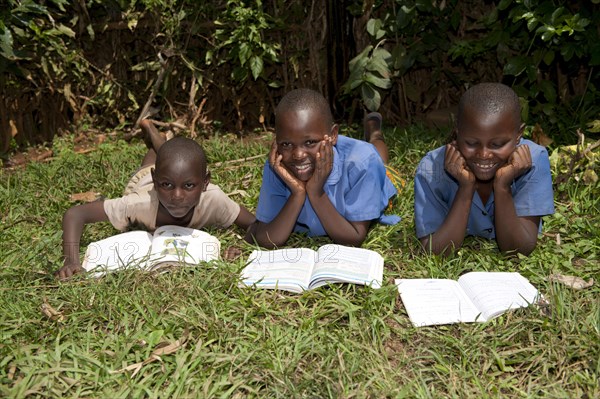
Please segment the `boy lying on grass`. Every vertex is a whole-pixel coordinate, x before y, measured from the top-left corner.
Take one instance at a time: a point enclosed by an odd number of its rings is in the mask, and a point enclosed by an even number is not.
[[[397,191],[386,175],[387,148],[381,130],[381,115],[369,114],[366,124],[366,142],[338,135],[338,125],[334,124],[328,103],[320,93],[307,89],[300,89],[289,92],[277,106],[275,113],[275,139],[263,171],[263,178],[257,208],[257,221],[249,228],[246,238],[251,244],[255,242],[264,247],[271,248],[285,244],[292,232],[307,232],[310,237],[328,235],[336,244],[360,246],[365,238],[371,223],[375,220],[388,225],[399,222],[399,216],[382,214]]]
[[[527,255],[535,249],[542,216],[554,213],[552,182],[548,154],[545,148],[521,137],[525,126],[521,123],[519,99],[512,89],[500,83],[481,83],[467,90],[461,98],[458,109],[456,134],[452,142],[428,153],[421,161],[417,169],[414,185],[415,221],[417,235],[425,249],[435,254],[446,254],[461,247],[465,235],[474,235],[496,240],[501,251],[521,253]]]
[[[166,141],[149,121],[145,120],[139,124],[145,133],[148,149],[141,166],[127,184],[123,197],[75,206],[67,210],[63,218],[63,242],[64,266],[56,272],[57,277],[64,279],[82,271],[79,255],[82,232],[85,224],[105,221],[109,221],[117,230],[141,229],[153,232],[158,226],[171,225],[190,227],[199,229],[206,226],[228,227],[233,223],[245,230],[255,221],[255,217],[247,209],[231,200],[218,186],[209,183],[210,177],[204,152],[199,143],[187,138],[179,137]]]

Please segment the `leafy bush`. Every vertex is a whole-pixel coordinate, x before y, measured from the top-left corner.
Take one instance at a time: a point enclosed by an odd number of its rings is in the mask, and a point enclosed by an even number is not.
[[[203,97],[208,97],[241,115],[236,89],[244,86],[246,82],[260,80],[266,89],[266,67],[278,61],[279,44],[264,37],[275,27],[275,20],[264,11],[261,0],[246,1],[238,0],[201,3],[189,0],[125,0],[121,1],[99,0],[72,3],[65,0],[40,1],[30,0],[20,2],[9,0],[9,6],[0,10],[0,88],[7,95],[6,104],[0,104],[0,120],[8,135],[8,121],[17,117],[2,112],[3,107],[13,113],[25,112],[26,105],[14,103],[23,91],[34,97],[39,92],[58,93],[68,108],[69,119],[77,123],[88,114],[100,120],[100,125],[116,126],[131,123],[136,119],[142,104],[148,99],[153,81],[156,86],[152,91],[151,99],[155,97],[158,108],[170,104],[171,119],[182,114],[173,108],[172,103],[188,104],[188,122],[197,120],[196,91]],[[53,114],[41,103],[34,105],[36,114]],[[16,126],[17,133],[23,133],[26,127]],[[0,153],[8,148],[3,144]],[[258,90],[257,97],[264,97]],[[9,94],[5,88],[13,88]]]
[[[206,60],[209,65],[215,60],[221,65],[227,62],[234,64],[232,76],[237,83],[244,84],[248,79],[250,74],[255,81],[263,74],[265,61],[278,62],[277,54],[279,49],[279,44],[265,42],[263,32],[273,28],[273,22],[271,17],[263,11],[262,1],[256,0],[248,6],[243,0],[230,0],[225,11],[215,22],[217,26],[214,36],[216,45],[214,51],[207,52]]]
[[[368,46],[349,64],[351,75],[344,88],[347,93],[360,93],[365,106],[371,110],[379,109],[381,98],[399,86],[406,101],[413,104],[410,112],[423,112],[440,101],[440,96],[452,92],[458,96],[465,86],[480,81],[502,81],[512,86],[522,99],[524,119],[533,122],[540,122],[560,141],[574,141],[576,127],[584,128],[587,121],[599,115],[597,83],[600,77],[600,48],[598,3],[542,0],[502,0],[496,5],[487,6],[475,1],[423,2],[418,0],[408,1],[393,0],[390,7],[378,9],[381,18],[371,18],[366,27],[372,42],[377,44]],[[432,69],[431,79],[415,86],[414,74],[423,69]]]

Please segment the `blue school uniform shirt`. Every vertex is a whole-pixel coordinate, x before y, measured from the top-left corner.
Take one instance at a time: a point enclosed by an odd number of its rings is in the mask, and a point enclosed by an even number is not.
[[[417,169],[414,184],[415,225],[417,233],[417,237],[422,238],[437,231],[445,219],[451,207],[458,189],[458,182],[444,169],[445,153],[445,145],[428,153],[421,161]],[[532,160],[532,166],[530,170],[513,181],[511,187],[513,199],[517,216],[542,216],[554,213],[553,195],[551,174],[548,154],[545,148],[529,140],[523,139],[519,144],[528,144]],[[494,192],[490,195],[487,204],[483,204],[479,194],[475,191],[469,215],[466,235],[480,236],[490,239],[495,239],[494,212]],[[541,233],[541,222],[539,227]]]
[[[360,221],[375,220],[383,224],[393,225],[399,222],[401,218],[396,215],[384,215],[383,213],[389,203],[389,199],[397,193],[396,189],[386,175],[386,170],[381,158],[372,144],[343,136],[338,136],[337,142],[333,149],[333,165],[332,170],[324,186],[324,190],[338,212],[348,221]],[[267,160],[263,170],[263,177],[256,214],[258,220],[265,223],[269,223],[278,215],[292,193],[285,183],[274,171]],[[294,232],[307,232],[309,236],[322,236],[327,234],[320,221],[313,209],[307,196],[294,228]]]

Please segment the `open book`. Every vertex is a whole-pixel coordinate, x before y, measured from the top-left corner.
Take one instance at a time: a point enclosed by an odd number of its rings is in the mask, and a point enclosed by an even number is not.
[[[396,279],[395,282],[406,310],[413,325],[417,327],[432,325],[462,322],[482,322],[490,320],[508,310],[527,306],[538,301],[538,291],[529,281],[518,273],[498,272],[471,272],[463,275],[456,281],[444,279]]]
[[[167,225],[156,229],[153,235],[145,231],[132,231],[123,233],[89,244],[82,265],[85,270],[92,273],[94,277],[102,276],[107,272],[125,268],[137,268],[145,270],[154,270],[166,268],[176,265],[196,265],[200,262],[219,259],[220,251],[220,243],[217,238],[205,232],[191,228]]]
[[[383,258],[377,253],[371,250],[329,244],[321,247],[316,251],[306,248],[292,248],[269,251],[254,250],[251,254],[247,265],[242,271],[242,280],[241,285],[261,288],[285,290],[298,293],[332,283],[349,283],[366,285],[380,289],[383,275]]]

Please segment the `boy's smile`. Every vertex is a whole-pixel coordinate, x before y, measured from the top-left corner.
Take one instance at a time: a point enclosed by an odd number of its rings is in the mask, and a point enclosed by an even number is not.
[[[488,181],[494,179],[497,170],[506,165],[519,142],[522,134],[522,129],[508,111],[487,115],[478,115],[470,109],[466,108],[457,135],[456,143],[459,151],[465,159],[468,167],[479,181]]]
[[[159,212],[161,207],[166,210],[171,217],[176,221],[180,221],[184,223],[189,223],[193,212],[200,199],[202,192],[205,191],[209,179],[202,176],[202,169],[198,162],[188,162],[180,160],[175,160],[174,162],[164,163],[159,170],[153,171],[153,177],[154,185],[160,203]]]
[[[321,142],[325,135],[329,135],[334,146],[337,140],[337,129],[336,125],[332,126],[326,122],[324,118],[317,112],[307,109],[302,109],[297,111],[289,111],[277,116],[275,127],[277,148],[277,152],[282,155],[282,162],[286,169],[292,173],[296,178],[303,182],[307,182],[312,176],[314,172],[317,153],[319,152]]]

